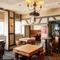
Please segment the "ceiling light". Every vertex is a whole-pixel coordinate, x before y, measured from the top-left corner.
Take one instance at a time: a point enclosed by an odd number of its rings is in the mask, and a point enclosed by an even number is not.
[[[29,10],[33,10],[34,11],[30,13],[30,15],[37,16],[41,15],[38,13],[37,14],[37,9],[38,5],[40,9],[39,10],[41,10],[41,8],[42,8],[44,4],[43,0],[37,1],[39,0],[26,0],[26,4],[29,9]],[[30,9],[31,6],[32,9]]]

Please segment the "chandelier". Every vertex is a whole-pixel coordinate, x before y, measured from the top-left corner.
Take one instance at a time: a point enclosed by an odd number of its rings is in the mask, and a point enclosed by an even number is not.
[[[43,0],[37,1],[39,0],[26,0],[26,4],[30,11],[31,10],[32,10],[34,11],[30,13],[30,15],[37,16],[41,15],[36,11],[40,11],[44,4]],[[37,10],[38,8],[39,5],[39,10]],[[30,8],[31,8],[32,9],[30,9]]]

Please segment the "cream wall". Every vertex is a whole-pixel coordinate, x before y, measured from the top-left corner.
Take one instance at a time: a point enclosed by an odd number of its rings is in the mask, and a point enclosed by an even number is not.
[[[60,14],[60,8],[54,8],[46,10],[40,12],[41,16],[47,16],[56,15]]]
[[[40,12],[40,16],[47,16],[56,15],[60,14],[60,8],[53,8],[51,9],[45,10],[41,10]],[[23,16],[22,14],[22,18],[28,18],[32,17],[28,14],[24,14]]]
[[[0,40],[4,40],[6,43],[6,36],[0,36]]]
[[[0,35],[0,40],[4,40],[6,42],[5,44],[5,49],[7,49],[8,48],[8,45],[7,45],[7,39],[8,39],[7,36],[8,35],[8,30],[7,30],[8,28],[7,28],[8,24],[6,24],[8,20],[8,13],[7,12],[0,12],[0,19],[1,21],[3,20],[4,21],[4,35]],[[2,19],[2,20],[1,19]]]
[[[8,37],[8,12],[4,12],[4,36],[6,36],[5,48],[7,51],[8,49],[8,40],[9,42]]]
[[[0,19],[4,19],[4,12],[0,12]]]
[[[20,40],[18,39],[23,38],[23,35],[16,35],[15,38],[15,40]]]
[[[30,26],[25,26],[25,37],[30,37]]]

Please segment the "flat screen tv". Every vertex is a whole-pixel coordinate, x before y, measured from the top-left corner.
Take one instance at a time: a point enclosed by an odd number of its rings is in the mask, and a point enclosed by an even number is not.
[[[59,30],[59,24],[55,24],[55,30]]]

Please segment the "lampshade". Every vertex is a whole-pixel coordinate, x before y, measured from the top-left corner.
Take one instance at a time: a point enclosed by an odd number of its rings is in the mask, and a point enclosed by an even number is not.
[[[30,5],[30,0],[26,0],[27,7],[28,6]]]
[[[29,7],[27,8],[31,7],[33,8],[28,10],[32,10],[34,11],[30,13],[30,15],[39,16],[40,15],[37,11],[37,7],[38,5],[40,9],[39,10],[41,10],[41,8],[42,8],[44,4],[43,0],[37,1],[39,0],[26,0],[26,5]]]
[[[44,4],[44,2],[41,0],[39,3],[41,9]]]

